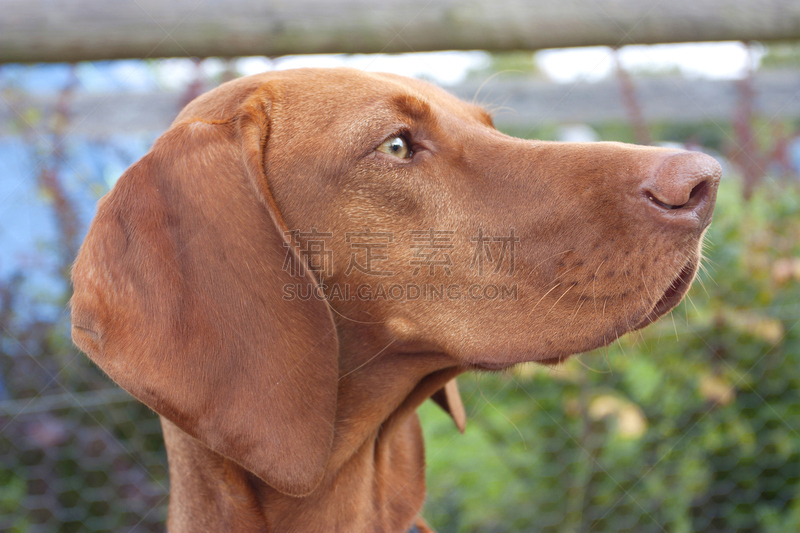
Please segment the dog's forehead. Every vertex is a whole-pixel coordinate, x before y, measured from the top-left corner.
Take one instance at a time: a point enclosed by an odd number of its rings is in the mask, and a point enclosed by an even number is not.
[[[416,106],[400,105],[414,103],[437,112],[470,119],[492,126],[491,116],[482,108],[462,101],[442,89],[424,81],[386,73],[374,73],[348,68],[317,69],[306,68],[281,71],[273,71],[241,78],[229,82],[196,98],[183,109],[175,120],[174,124],[189,120],[202,120],[223,121],[232,119],[241,113],[241,106],[253,95],[261,91],[271,99],[281,100],[270,105],[274,112],[278,107],[291,108],[293,120],[334,123],[337,118],[360,116],[367,119],[367,114],[380,121],[380,111],[405,111]]]
[[[491,118],[485,110],[477,106],[464,102],[442,89],[425,81],[388,73],[376,73],[347,68],[334,69],[299,69],[285,72],[282,81],[285,90],[286,104],[297,106],[308,105],[312,100],[321,105],[337,109],[341,112],[351,110],[356,114],[360,111],[374,111],[382,107],[393,110],[413,113],[423,107],[437,111],[474,118],[491,125]]]
[[[310,96],[317,95],[334,100],[353,101],[397,94],[408,94],[437,100],[451,98],[448,94],[435,86],[423,81],[387,73],[368,72],[351,68],[305,68],[284,71],[277,73],[273,80],[280,80],[281,85],[290,93],[302,93]],[[264,78],[266,84],[271,78]]]

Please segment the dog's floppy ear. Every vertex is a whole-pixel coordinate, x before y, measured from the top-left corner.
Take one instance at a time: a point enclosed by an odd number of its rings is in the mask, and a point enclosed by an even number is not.
[[[324,300],[284,300],[284,284],[317,284],[307,271],[283,270],[289,252],[297,262],[297,252],[286,247],[281,219],[270,196],[261,162],[269,131],[268,103],[263,93],[243,105],[239,117],[221,122],[186,121],[175,125],[156,142],[150,152],[125,172],[111,192],[103,199],[73,269],[72,328],[73,341],[114,380],[148,406],[215,451],[234,460],[280,492],[298,496],[310,493],[323,477],[332,442],[338,379],[338,343],[331,314]]]

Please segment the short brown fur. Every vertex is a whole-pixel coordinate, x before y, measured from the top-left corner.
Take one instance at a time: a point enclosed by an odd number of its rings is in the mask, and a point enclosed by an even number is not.
[[[701,239],[710,219],[719,176],[719,165],[700,154],[611,143],[572,144],[516,140],[495,130],[485,112],[421,81],[344,69],[273,72],[229,82],[191,102],[145,157],[131,167],[102,202],[73,270],[73,341],[118,383],[161,415],[172,480],[168,531],[405,532],[414,524],[427,531],[418,514],[425,498],[424,451],[416,407],[433,395],[463,430],[465,416],[453,379],[465,370],[500,369],[528,360],[550,364],[602,345],[665,314],[685,293],[699,264]],[[377,279],[357,270],[344,274],[350,258],[346,234],[367,229],[393,234],[392,249],[380,268],[394,272],[391,283],[474,284],[470,235],[507,235],[512,227],[520,239],[513,275],[489,269],[480,283],[517,283],[519,298],[511,300],[286,299],[285,284],[359,286]],[[453,231],[452,270],[413,275],[407,265],[414,259],[410,231],[430,228]],[[324,273],[285,269],[287,259],[302,266],[303,258],[287,231],[330,231],[331,263]],[[397,132],[407,137],[415,155],[403,161],[375,149]]]

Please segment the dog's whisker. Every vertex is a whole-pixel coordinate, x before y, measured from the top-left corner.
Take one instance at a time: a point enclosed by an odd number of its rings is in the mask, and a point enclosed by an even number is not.
[[[472,103],[475,104],[480,93],[483,88],[491,81],[495,78],[503,74],[514,72],[522,72],[515,69],[505,69],[494,73],[485,79],[478,88],[475,93],[472,99]]]
[[[687,295],[686,299],[687,299],[693,308],[694,308],[698,315],[702,315],[701,314],[699,310],[696,306],[693,300],[690,295]],[[688,323],[688,313],[687,315],[687,325]]]
[[[572,314],[570,320],[570,324],[573,323],[579,312],[584,302],[584,300],[579,299],[579,300],[574,312]]]
[[[679,338],[677,326],[675,320],[674,313],[674,309],[669,311],[669,316],[671,319],[676,338],[676,342],[677,341],[681,340]]]
[[[532,267],[532,270],[536,270],[538,267],[554,258],[565,254],[572,253],[576,250],[572,249],[568,249],[560,252],[555,253],[547,257]]]
[[[544,319],[545,318],[549,315],[549,314],[557,305],[560,301],[574,286],[570,285],[554,303],[545,315]]]
[[[708,297],[711,298],[711,296],[706,287],[704,281],[700,278],[698,276],[697,280],[703,290]]]
[[[618,336],[616,340],[616,343],[625,358],[628,359],[628,355],[622,343],[621,339],[622,338]]]
[[[387,349],[397,341],[397,339],[392,339],[385,347],[380,350],[366,361],[357,367],[350,371],[342,375],[338,379],[339,382],[346,377],[354,373],[362,368],[367,365],[374,360]]]
[[[486,400],[487,404],[499,414],[508,422],[509,422],[518,434],[523,444],[523,448],[527,450],[527,442],[524,436],[516,424],[509,418],[499,409],[490,401],[485,397],[482,390],[480,390],[481,396]]]
[[[561,285],[561,283],[558,283],[555,285],[542,296],[536,303],[531,310],[527,315],[527,318],[531,318],[530,317],[544,298]]]
[[[611,373],[610,370],[602,370],[596,369],[591,367],[583,361],[581,356],[579,355],[574,357],[575,360],[582,366],[589,371],[594,373],[601,374],[607,374]]]
[[[327,299],[325,300],[328,304],[328,307],[332,313],[350,322],[367,325],[382,324],[386,322],[385,320],[375,321],[361,321],[347,316],[338,311],[334,306],[330,304]]]
[[[605,260],[602,260],[595,271],[592,279],[593,301],[595,314],[597,313],[596,296],[596,284],[597,276],[601,267],[605,262]]]

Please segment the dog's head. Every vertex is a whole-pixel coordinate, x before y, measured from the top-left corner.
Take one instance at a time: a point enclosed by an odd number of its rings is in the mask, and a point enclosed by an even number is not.
[[[703,154],[614,143],[550,143],[515,139],[496,131],[488,113],[422,81],[343,69],[286,71],[247,78],[223,85],[190,103],[147,155],[129,169],[101,205],[74,268],[73,338],[110,376],[144,402],[213,449],[234,459],[277,489],[290,494],[308,494],[323,476],[332,438],[340,377],[358,371],[377,357],[426,353],[465,368],[502,368],[525,361],[552,362],[607,343],[662,316],[684,297],[699,265],[701,238],[710,221],[720,173],[719,164]],[[392,346],[383,353],[347,357],[372,344]]]
[[[283,80],[265,86],[250,102],[270,112],[269,138],[263,153],[265,180],[289,230],[298,230],[301,251],[313,260],[316,276],[323,279],[331,307],[344,317],[396,326],[387,333],[418,351],[442,351],[465,363],[494,367],[529,361],[550,361],[606,344],[626,332],[648,324],[680,302],[697,271],[702,234],[710,221],[721,167],[704,154],[610,143],[549,143],[515,139],[497,132],[485,110],[465,103],[424,82],[387,75],[368,75],[351,71],[308,71],[288,74]],[[195,104],[199,110],[208,104],[201,97]],[[192,105],[182,115],[190,118]]]

